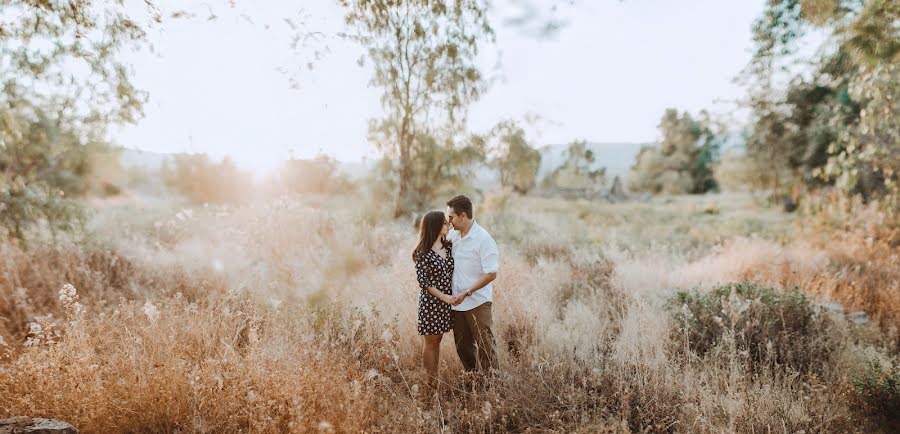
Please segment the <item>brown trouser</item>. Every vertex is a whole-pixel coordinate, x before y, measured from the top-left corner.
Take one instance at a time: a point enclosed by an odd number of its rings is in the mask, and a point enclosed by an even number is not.
[[[492,325],[491,302],[486,302],[473,309],[466,311],[453,311],[454,324],[453,329],[454,340],[458,355],[463,366],[466,371],[497,369],[498,365],[495,341],[492,331]]]

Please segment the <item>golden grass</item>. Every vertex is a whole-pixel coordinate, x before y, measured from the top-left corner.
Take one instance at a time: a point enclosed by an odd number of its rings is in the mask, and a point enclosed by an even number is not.
[[[414,236],[411,226],[370,215],[372,207],[357,198],[286,200],[241,208],[198,209],[191,212],[104,210],[96,217],[89,239],[37,245],[27,251],[9,242],[0,244],[0,337],[0,417],[23,415],[62,418],[86,432],[523,432],[818,432],[889,431],[888,421],[855,396],[848,375],[862,349],[896,358],[895,336],[879,328],[853,326],[836,315],[829,339],[835,350],[820,372],[802,375],[786,366],[758,366],[727,339],[702,356],[686,351],[665,304],[675,289],[703,288],[745,278],[782,285],[796,285],[811,294],[837,297],[855,287],[826,292],[813,276],[825,275],[844,283],[850,258],[887,269],[865,282],[886,289],[899,267],[876,248],[843,249],[789,236],[790,223],[738,196],[721,196],[718,215],[706,214],[690,200],[613,206],[512,197],[502,208],[485,207],[477,219],[497,236],[503,258],[495,292],[495,316],[502,371],[485,382],[462,374],[448,334],[441,348],[441,392],[433,397],[425,395],[415,317],[417,289],[408,255]],[[861,294],[860,307],[873,300],[878,318],[890,318],[890,307],[877,290]],[[703,223],[689,234],[671,228]],[[67,282],[76,287],[77,299],[61,289]]]

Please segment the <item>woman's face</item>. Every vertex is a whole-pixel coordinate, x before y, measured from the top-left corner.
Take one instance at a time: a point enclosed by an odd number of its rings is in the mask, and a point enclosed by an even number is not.
[[[448,221],[444,221],[440,234],[441,237],[445,237],[448,235],[449,231],[449,227],[450,225]]]

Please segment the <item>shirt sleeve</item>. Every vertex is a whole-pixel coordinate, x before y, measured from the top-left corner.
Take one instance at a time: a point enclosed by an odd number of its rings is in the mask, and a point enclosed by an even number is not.
[[[480,244],[479,254],[482,267],[484,273],[496,273],[499,269],[499,252],[496,243],[491,236],[486,236]]]

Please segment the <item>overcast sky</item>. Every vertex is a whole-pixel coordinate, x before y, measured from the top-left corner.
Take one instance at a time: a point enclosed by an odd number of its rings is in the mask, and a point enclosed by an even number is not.
[[[364,51],[349,43],[332,38],[296,52],[289,47],[292,31],[283,18],[306,22],[302,28],[332,33],[340,30],[342,13],[333,0],[308,0],[301,3],[272,0],[238,1],[233,9],[221,2],[183,1],[184,8],[197,14],[193,19],[172,22],[149,33],[156,52],[130,54],[137,85],[150,93],[145,118],[137,124],[114,129],[111,138],[124,146],[160,152],[206,152],[216,156],[230,155],[246,168],[262,171],[293,154],[306,158],[322,151],[347,162],[378,155],[366,138],[368,119],[381,116],[380,91],[367,86],[372,70],[355,62]],[[705,108],[723,114],[734,108],[726,102],[740,97],[743,90],[731,81],[750,59],[751,25],[762,9],[763,0],[724,1],[720,0],[582,0],[571,6],[564,0],[554,16],[568,24],[552,37],[540,37],[505,20],[527,14],[518,1],[510,0],[492,12],[497,33],[496,45],[487,47],[479,62],[486,73],[495,79],[488,93],[470,109],[469,129],[483,132],[499,120],[537,114],[544,120],[529,130],[536,145],[564,143],[577,139],[601,142],[644,142],[658,139],[657,122],[666,107],[675,107],[695,112]],[[300,69],[325,45],[330,51],[309,71]],[[210,21],[209,4],[217,18]],[[291,88],[292,77],[300,88]]]

